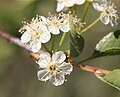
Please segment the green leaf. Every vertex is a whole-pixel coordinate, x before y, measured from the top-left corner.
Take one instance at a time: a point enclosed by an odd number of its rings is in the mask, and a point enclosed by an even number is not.
[[[120,90],[120,69],[116,69],[112,71],[111,72],[106,74],[96,73],[95,75],[101,80],[110,85],[119,90]]]
[[[84,45],[84,38],[76,33],[72,34],[70,34],[70,58],[74,58],[78,57],[81,53],[83,49]]]
[[[101,39],[97,45],[96,44],[95,50],[91,58],[101,57],[104,56],[119,55],[120,53],[120,30],[118,30],[114,32],[111,32],[102,39]]]

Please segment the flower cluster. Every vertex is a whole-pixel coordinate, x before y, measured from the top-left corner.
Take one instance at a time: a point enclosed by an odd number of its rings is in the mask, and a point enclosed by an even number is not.
[[[85,31],[85,29],[81,30],[85,23],[82,23],[80,19],[76,16],[74,8],[70,8],[73,10],[67,14],[66,14],[62,12],[57,14],[51,14],[50,12],[48,17],[40,16],[37,15],[35,19],[34,17],[30,22],[22,22],[24,23],[23,27],[18,31],[22,33],[21,39],[21,43],[22,42],[29,45],[32,52],[34,53],[38,52],[41,48],[42,44],[47,43],[51,38],[51,34],[56,35],[60,34],[61,31],[66,33],[67,32],[74,30],[73,32],[82,33],[82,31]],[[39,80],[47,82],[48,80],[56,86],[61,85],[63,84],[65,80],[65,76],[71,73],[73,69],[73,67],[70,63],[66,62],[66,56],[63,51],[59,51],[52,53],[52,50],[49,52],[53,54],[50,55],[50,54],[46,52],[39,55],[39,60],[35,62],[39,65],[39,67],[40,69],[37,74]],[[101,22],[105,24],[106,25],[110,23],[112,27],[113,26],[117,25],[118,16],[117,13],[116,6],[112,3],[105,0],[57,0],[57,12],[59,12],[65,9],[66,8],[72,7],[77,5],[81,5],[85,3],[86,1],[86,4],[85,13],[83,12],[84,13],[83,18],[86,13],[87,8],[87,4],[92,4],[95,9],[100,12],[101,12],[100,17]],[[64,36],[60,39],[63,41]],[[84,22],[84,18],[82,21]],[[91,27],[91,25],[87,28]]]
[[[32,19],[32,21],[28,22],[24,22],[23,21],[24,25],[19,31],[19,32],[23,33],[21,37],[21,42],[26,43],[24,44],[29,44],[31,49],[32,50],[30,51],[37,52],[41,49],[41,43],[45,43],[49,41],[51,37],[51,36],[50,32],[51,33],[54,35],[56,35],[60,33],[60,30],[64,32],[68,32],[70,30],[69,23],[69,14],[60,13],[58,14],[52,15],[50,14],[48,18],[41,16],[37,16],[37,17]]]
[[[110,23],[111,25],[112,26],[118,25],[117,24],[117,18],[118,20],[117,10],[115,8],[117,7],[113,4],[115,3],[110,2],[112,1],[108,2],[105,0],[99,0],[99,2],[95,2],[94,1],[93,6],[96,10],[101,12],[100,19],[102,22],[103,23],[106,25]]]
[[[101,22],[105,24],[106,25],[110,23],[112,27],[113,26],[117,25],[117,21],[119,17],[118,18],[117,12],[116,8],[115,10],[116,7],[111,1],[109,2],[105,0],[57,0],[57,10],[56,8],[57,12],[64,10],[66,8],[74,6],[76,3],[76,5],[80,5],[85,3],[85,1],[93,4],[93,6],[97,11],[101,12],[100,17]]]
[[[60,29],[62,32],[69,32],[70,28],[69,23],[69,14],[65,14],[62,12],[57,15],[55,14],[56,15],[49,14],[49,16],[47,20],[47,25],[49,30],[52,34],[56,35],[60,33]]]
[[[41,47],[41,43],[45,43],[49,41],[51,36],[50,33],[47,28],[44,22],[43,23],[43,18],[45,18],[41,16],[37,16],[35,19],[34,17],[30,23],[24,22],[25,25],[18,31],[24,34],[21,36],[21,42],[26,43],[24,44],[29,44],[32,51],[34,52],[38,52],[39,51]]]
[[[57,35],[61,32],[59,31],[65,32],[65,33],[70,31],[70,23],[72,19],[72,21],[73,24],[76,28],[79,24],[80,26],[80,19],[77,18],[77,16],[72,16],[72,18],[71,20],[70,21],[71,12],[67,13],[69,14],[64,14],[62,11],[61,13],[52,15],[53,14],[49,14],[49,16],[47,18],[43,16],[36,16],[36,18],[34,18],[29,22],[22,22],[24,23],[23,27],[18,31],[22,33],[21,39],[21,43],[22,42],[29,45],[32,52],[38,52],[41,48],[41,44],[45,43],[49,41],[51,37],[51,34],[56,35]],[[35,63],[39,64],[39,66],[41,70],[39,71],[38,72],[38,79],[42,81],[46,81],[48,80],[56,86],[61,85],[64,83],[65,79],[65,75],[70,74],[72,72],[73,68],[71,64],[66,62],[65,63],[66,57],[66,56],[63,51],[59,51],[54,53],[53,52],[52,59],[49,53],[40,54],[40,59]]]
[[[40,54],[40,59],[35,63],[39,64],[39,68],[42,70],[39,70],[37,76],[38,74],[38,79],[42,81],[46,81],[45,82],[48,80],[56,86],[61,85],[64,83],[65,79],[65,75],[70,74],[72,72],[73,68],[73,67],[70,63],[66,63],[65,60],[66,60],[66,56],[63,51],[59,51],[54,53],[53,52],[52,59],[49,53]]]

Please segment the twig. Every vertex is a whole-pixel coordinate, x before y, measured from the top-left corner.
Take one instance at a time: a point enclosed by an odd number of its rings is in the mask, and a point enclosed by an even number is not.
[[[23,48],[30,52],[30,55],[36,59],[39,59],[39,55],[42,53],[43,53],[45,52],[41,50],[37,53],[32,53],[29,46],[25,44],[22,43],[19,38],[13,37],[15,36],[10,35],[7,33],[0,31],[0,36],[4,38],[4,39],[9,41],[10,42],[11,42],[21,47],[22,48]],[[108,70],[106,70],[99,68],[91,66],[81,64],[76,62],[69,59],[69,57],[66,58],[68,58],[67,61],[74,65],[81,67],[82,70],[88,71],[94,73],[101,73],[105,74],[111,72]],[[68,53],[67,55],[69,56]]]
[[[107,70],[95,67],[87,65],[84,65],[78,62],[73,61],[68,59],[68,61],[72,64],[81,68],[82,70],[94,73],[94,74],[97,73],[107,74],[108,73],[112,71],[108,70]]]
[[[88,71],[94,73],[99,73],[106,74],[110,72],[109,70],[106,70],[99,68],[91,66],[83,65],[84,64],[79,64],[79,65],[83,70]]]
[[[33,55],[30,48],[27,44],[23,44],[20,40],[20,39],[13,36],[5,32],[0,31],[0,36],[4,38],[6,40],[19,46],[20,47],[25,49],[31,53],[31,55]],[[45,52],[41,50],[36,54],[40,54]]]

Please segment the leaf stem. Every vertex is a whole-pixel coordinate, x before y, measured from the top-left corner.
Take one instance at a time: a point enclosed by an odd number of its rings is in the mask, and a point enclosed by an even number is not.
[[[91,57],[84,59],[79,62],[80,63],[82,63],[92,59]]]
[[[67,34],[67,32],[64,32],[61,39],[59,43],[59,49],[61,49],[61,47]]]
[[[80,32],[81,35],[84,31],[85,32],[94,26],[100,19],[99,16],[96,20],[87,27]]]

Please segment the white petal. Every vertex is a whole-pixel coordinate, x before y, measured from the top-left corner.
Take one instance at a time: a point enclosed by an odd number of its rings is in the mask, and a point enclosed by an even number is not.
[[[49,26],[48,28],[50,32],[54,35],[56,35],[60,33],[59,29],[57,27],[53,26]]]
[[[31,36],[30,32],[26,31],[26,33],[25,31],[21,37],[21,42],[26,43],[30,41],[31,37]]]
[[[61,63],[65,61],[66,57],[66,56],[63,51],[57,51],[59,52],[55,52],[52,56],[52,60],[56,63]]]
[[[84,1],[86,0],[75,0],[75,4],[80,5],[86,2]]]
[[[72,7],[75,3],[75,1],[73,0],[69,0],[65,2],[65,6],[68,7]]]
[[[73,66],[69,63],[63,62],[65,63],[62,63],[59,67],[59,71],[65,74],[65,75],[70,74],[73,70]]]
[[[64,74],[60,73],[56,75],[51,77],[50,80],[50,82],[54,84],[55,86],[62,85],[64,83],[65,79]]]
[[[117,20],[116,22],[115,17],[111,17],[110,19],[110,23],[112,27],[118,25]]]
[[[63,2],[59,2],[57,3],[57,7],[56,11],[59,12],[63,10],[64,8],[65,7]]]
[[[47,81],[51,76],[50,72],[49,72],[45,70],[40,70],[39,72],[38,70],[37,77],[38,75],[38,80],[45,81]]]
[[[117,12],[117,10],[112,7],[114,6],[109,6],[109,10],[111,14],[116,14]]]
[[[107,15],[103,13],[101,13],[100,20],[106,25],[110,22],[109,19],[109,15]]]
[[[32,33],[34,30],[30,27],[27,25],[25,25],[24,28],[25,30]],[[30,25],[31,25],[31,24],[30,23]]]
[[[47,67],[49,64],[51,60],[50,55],[49,53],[42,53],[44,54],[40,54],[40,58],[37,62],[36,60],[36,63],[39,64],[40,68],[47,68]]]
[[[108,2],[105,0],[100,0],[96,1],[94,4],[93,2],[93,7],[98,11],[104,11],[105,8],[108,7]]]
[[[64,32],[69,32],[70,28],[70,26],[66,24],[67,25],[62,25],[60,26],[60,30]]]
[[[43,43],[45,43],[49,41],[51,37],[51,36],[50,32],[43,32],[40,36],[40,41]]]
[[[42,16],[40,16],[42,20],[43,23],[46,24],[47,24],[47,21],[46,17]]]
[[[38,52],[39,51],[41,47],[41,43],[40,40],[35,40],[37,41],[32,42],[30,45],[32,51],[34,52]]]
[[[104,9],[105,8],[101,6],[97,3],[93,3],[93,7],[98,11],[103,11]]]

